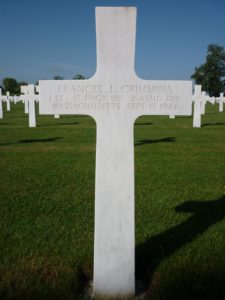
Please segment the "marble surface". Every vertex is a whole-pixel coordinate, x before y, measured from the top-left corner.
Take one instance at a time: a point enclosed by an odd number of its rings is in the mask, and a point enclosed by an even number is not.
[[[7,111],[10,111],[11,110],[10,99],[10,94],[7,90],[6,94],[6,98],[4,99],[6,99]]]
[[[225,98],[223,93],[220,93],[219,102],[219,112],[223,112],[223,107],[225,102]]]
[[[35,101],[38,97],[38,95],[35,95],[35,86],[32,84],[30,84],[26,86],[21,86],[21,92],[24,93],[25,112],[28,111],[29,117],[29,127],[36,127],[36,118],[35,105]]]
[[[110,297],[126,297],[133,296],[135,292],[135,235],[134,212],[134,150],[133,129],[135,120],[140,116],[145,115],[191,115],[192,81],[157,81],[142,80],[135,74],[134,67],[136,26],[136,7],[97,7],[96,12],[97,60],[97,69],[95,75],[87,80],[53,80],[39,81],[40,100],[40,114],[74,114],[89,115],[94,118],[97,126],[95,195],[95,227],[94,250],[94,280],[93,285],[94,295],[105,298]]]
[[[22,94],[24,94],[24,110],[25,114],[29,114],[29,101],[27,95],[27,90],[28,86],[26,85],[22,86],[20,88]]]
[[[200,128],[201,126],[201,121],[202,105],[204,105],[206,104],[203,104],[203,100],[204,96],[202,95],[201,86],[202,85],[195,85],[194,89],[194,93],[193,97],[194,101],[193,121],[193,127],[196,128]]]

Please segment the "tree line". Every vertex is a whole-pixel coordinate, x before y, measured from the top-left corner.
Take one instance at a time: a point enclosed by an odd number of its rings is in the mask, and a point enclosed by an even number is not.
[[[196,84],[202,85],[202,90],[206,91],[210,96],[214,96],[218,97],[220,94],[225,92],[225,56],[224,47],[220,46],[216,44],[210,44],[208,46],[206,58],[205,63],[201,64],[200,66],[195,68],[194,72],[190,77],[195,81],[195,85]],[[25,82],[18,82],[13,78],[3,78],[3,86],[1,87],[4,94],[7,90],[12,94],[20,94],[20,86],[28,84]],[[78,74],[73,77],[74,80],[78,80],[87,79],[87,78],[80,74]],[[58,80],[62,80],[65,78],[59,75],[57,75],[52,78]]]
[[[202,85],[202,90],[206,91],[210,96],[214,96],[218,97],[220,94],[225,92],[225,53],[223,47],[216,44],[210,44],[208,46],[206,58],[205,62],[198,67],[196,67],[194,72],[191,77],[195,82],[197,84]]]
[[[2,93],[4,94],[8,91],[11,93],[9,94],[19,95],[20,93],[20,87],[23,85],[27,85],[27,83],[22,81],[20,82],[13,78],[7,77],[5,78],[4,78],[2,82],[2,86],[0,86],[1,90],[2,88]]]
[[[20,94],[20,87],[23,85],[28,85],[28,83],[24,81],[17,81],[16,79],[9,77],[7,77],[3,79],[2,84],[0,87],[2,89],[2,93],[4,94],[8,91],[11,93],[9,94],[18,95]],[[86,77],[80,74],[76,74],[72,79],[78,80],[87,79]],[[55,80],[62,80],[65,78],[59,75],[57,75],[52,78]],[[36,85],[38,85],[38,82],[36,82]]]

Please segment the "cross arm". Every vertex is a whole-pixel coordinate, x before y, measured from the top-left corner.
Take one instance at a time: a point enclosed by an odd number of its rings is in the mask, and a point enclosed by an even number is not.
[[[47,80],[39,82],[40,90],[40,114],[81,114],[90,115],[95,118],[103,114],[108,115],[115,114],[123,116],[128,114],[133,119],[143,115],[191,115],[192,89],[192,85],[191,81],[153,81],[143,80],[133,75],[133,79],[125,79],[121,82],[117,82],[114,78],[109,81],[102,79],[101,80],[95,77],[91,79],[79,81],[71,80],[57,81]]]

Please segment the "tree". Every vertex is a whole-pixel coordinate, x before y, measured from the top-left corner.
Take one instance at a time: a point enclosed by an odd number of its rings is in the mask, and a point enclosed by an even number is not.
[[[28,85],[27,82],[21,81],[22,82],[18,82],[13,78],[4,78],[3,81],[4,92],[5,92],[9,91],[11,95],[12,93],[13,95],[18,94],[20,94],[20,89],[21,85]]]
[[[8,78],[4,78],[3,81],[3,86],[5,91],[9,91],[11,95],[12,94],[16,93],[18,83],[17,82],[14,78],[6,77]]]
[[[77,74],[72,78],[75,80],[82,80],[86,79],[83,75],[79,74]]]
[[[216,44],[210,44],[207,51],[206,62],[198,67],[195,68],[195,70],[194,74],[192,74],[191,78],[194,79],[196,84],[202,85],[202,90],[208,92],[210,96],[219,96],[220,92],[225,92],[225,79],[224,81],[225,73],[225,54],[224,49],[223,47]]]
[[[56,80],[63,80],[65,78],[59,75],[57,75],[53,77],[55,81]]]

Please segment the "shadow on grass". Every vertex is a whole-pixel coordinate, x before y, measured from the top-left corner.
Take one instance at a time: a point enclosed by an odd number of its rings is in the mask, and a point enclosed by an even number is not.
[[[55,126],[64,125],[62,126],[67,125],[65,126],[70,125],[78,125],[81,123],[77,122],[64,122],[66,123],[59,122],[61,123],[56,122],[58,123],[47,124],[41,125],[36,126],[39,127],[44,127]]]
[[[208,123],[202,124],[202,127],[211,126],[216,126],[225,125],[225,123],[223,122],[219,122],[217,123]]]
[[[20,140],[19,143],[37,143],[48,142],[52,142],[63,139],[63,137],[52,137],[54,138],[39,139],[34,139]]]
[[[149,122],[142,122],[138,123],[133,124],[136,126],[145,125],[150,126],[148,125],[153,125],[153,123]]]
[[[52,137],[54,138],[38,139],[31,139],[21,140],[17,142],[9,143],[0,143],[0,145],[10,145],[21,144],[36,143],[51,142],[52,142],[63,139],[63,137]]]
[[[166,143],[175,142],[176,140],[176,138],[172,137],[167,137],[169,138],[165,138],[153,140],[141,140],[135,143],[135,146],[139,146],[149,144],[162,143]]]
[[[192,242],[207,230],[211,226],[223,220],[225,216],[225,196],[213,201],[188,201],[174,208],[177,213],[193,213],[187,220],[159,234],[152,237],[148,240],[136,247],[136,278],[137,292],[141,293],[146,290],[150,283],[153,273],[158,266],[163,261],[172,255],[175,251]]]

